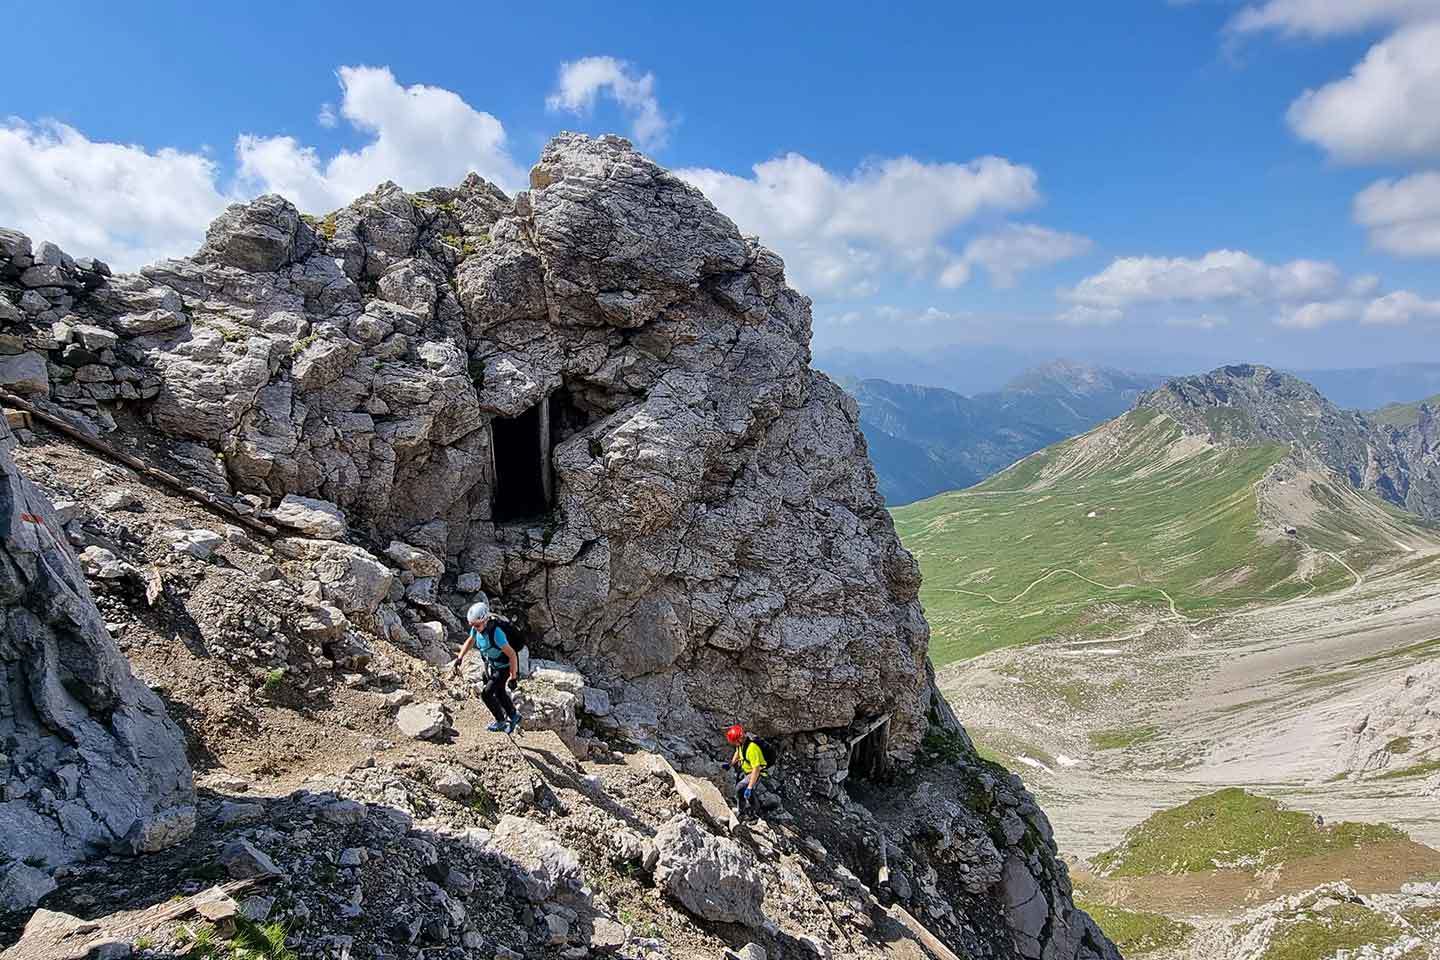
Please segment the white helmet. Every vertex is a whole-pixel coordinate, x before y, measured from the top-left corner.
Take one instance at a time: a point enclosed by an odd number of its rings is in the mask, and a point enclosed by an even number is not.
[[[490,606],[487,598],[482,598],[470,606],[467,615],[467,620],[472,623],[487,620],[490,614]]]

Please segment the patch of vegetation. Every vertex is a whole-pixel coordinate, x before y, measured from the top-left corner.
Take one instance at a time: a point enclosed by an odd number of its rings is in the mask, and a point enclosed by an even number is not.
[[[338,225],[336,212],[331,212],[322,219],[316,231],[324,240],[328,242],[334,239]]]
[[[472,793],[464,802],[467,807],[487,821],[494,821],[498,819],[499,812],[498,803],[492,795],[481,786],[476,784]]]
[[[964,735],[958,732],[946,730],[937,726],[931,726],[924,735],[921,745],[921,755],[927,761],[933,763],[953,763],[967,758],[971,755]]]
[[[291,348],[291,353],[292,357],[298,356],[302,353],[318,339],[318,334],[313,333],[295,342]]]
[[[227,941],[221,938],[213,926],[206,924],[182,928],[177,940],[189,947],[186,956],[200,960],[298,960],[297,955],[287,945],[287,929],[283,923],[256,924],[243,918],[237,918],[235,936]]]
[[[1177,947],[1184,943],[1195,930],[1192,925],[1154,913],[1128,910],[1118,907],[1077,900],[1077,905],[1088,913],[1125,956],[1136,956],[1162,949]]]
[[[1383,772],[1372,779],[1378,780],[1405,779],[1424,776],[1440,771],[1440,757],[1420,763],[1397,769]]]
[[[1112,728],[1091,731],[1088,736],[1092,747],[1097,750],[1123,749],[1155,739],[1158,735],[1158,731],[1154,726]]]
[[[279,692],[283,686],[286,678],[286,670],[283,668],[276,668],[267,672],[262,683],[261,691],[268,696],[272,696]]]
[[[440,236],[440,240],[446,244],[460,251],[462,259],[466,259],[474,255],[477,251],[477,247],[466,237],[460,235],[450,234],[445,234]]]
[[[1401,929],[1386,917],[1358,904],[1345,903],[1330,907],[1297,922],[1272,938],[1259,960],[1310,960],[1333,956],[1341,950],[1354,950],[1365,946],[1386,943],[1401,935]]]
[[[1413,748],[1413,741],[1408,735],[1391,739],[1385,746],[1385,750],[1391,754],[1402,755],[1407,753]]]
[[[1293,538],[1264,536],[1254,486],[1288,453],[1282,445],[1206,446],[1187,442],[1175,421],[1154,411],[1136,410],[1095,432],[1056,445],[1023,460],[979,486],[896,508],[893,513],[899,534],[922,568],[921,599],[932,628],[931,654],[937,665],[1047,638],[1115,635],[1137,619],[1206,619],[1262,600],[1276,602],[1310,593],[1350,586],[1354,577],[1329,559],[1309,581],[1299,575],[1309,547],[1342,551],[1356,569],[1397,554],[1392,523],[1419,532],[1421,521],[1382,509],[1355,511],[1355,504],[1322,497],[1315,530]],[[1328,547],[1311,539],[1321,534],[1341,538]]]
[[[1434,408],[1440,408],[1440,395],[1435,395],[1423,400],[1410,403],[1395,403],[1371,412],[1366,415],[1372,422],[1401,429],[1418,424],[1421,405],[1428,405]]]
[[[1092,858],[1096,870],[1110,876],[1174,875],[1226,868],[1253,870],[1336,850],[1356,849],[1369,844],[1407,839],[1406,834],[1388,825],[1344,822],[1318,827],[1309,813],[1283,809],[1277,801],[1248,793],[1240,788],[1229,788],[1194,799],[1178,807],[1158,812],[1128,832],[1121,844]]]

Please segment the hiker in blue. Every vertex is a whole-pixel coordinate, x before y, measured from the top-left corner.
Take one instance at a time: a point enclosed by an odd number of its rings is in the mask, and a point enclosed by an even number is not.
[[[517,686],[518,656],[507,640],[504,630],[491,616],[488,600],[483,599],[470,606],[467,616],[470,626],[469,634],[458,654],[451,672],[452,677],[458,673],[464,659],[472,648],[476,650],[484,667],[483,675],[479,680],[481,687],[481,698],[496,719],[487,729],[491,732],[515,733],[522,721],[508,692]]]

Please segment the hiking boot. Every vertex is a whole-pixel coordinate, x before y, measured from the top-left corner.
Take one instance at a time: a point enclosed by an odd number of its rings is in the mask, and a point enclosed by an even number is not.
[[[502,721],[496,721],[486,727],[489,732],[508,732],[506,722]]]
[[[509,735],[514,735],[519,729],[521,725],[521,717],[517,714],[512,716],[506,726],[506,733]]]

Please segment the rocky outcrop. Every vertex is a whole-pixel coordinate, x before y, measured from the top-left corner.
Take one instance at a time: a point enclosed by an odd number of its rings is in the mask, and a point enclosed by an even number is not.
[[[53,506],[35,485],[19,475],[10,453],[15,438],[0,420],[0,746],[0,865],[7,903],[44,889],[49,878],[43,872],[104,851],[144,852],[162,848],[187,837],[195,821],[193,782],[181,735],[154,692],[134,678],[100,616]]]
[[[1362,414],[1343,410],[1324,398],[1313,386],[1293,376],[1263,366],[1246,364],[1221,367],[1207,374],[1174,379],[1142,398],[1137,405],[1164,412],[1190,431],[1226,443],[1282,443],[1344,476],[1353,486],[1430,520],[1440,520],[1440,419],[1430,407],[1422,406],[1418,423],[1402,428],[1371,422]]]
[[[392,639],[419,652],[459,643],[460,615],[477,583],[530,626],[539,647],[576,663],[615,703],[617,717],[654,712],[667,739],[710,738],[716,726],[739,717],[769,734],[838,729],[890,712],[892,749],[909,753],[922,735],[927,631],[917,599],[918,569],[899,543],[875,486],[853,402],[809,365],[810,302],[786,285],[782,261],[720,214],[696,191],[616,139],[561,135],[545,149],[528,191],[511,200],[474,176],[458,187],[410,195],[389,183],[320,222],[272,196],[232,208],[214,223],[195,258],[161,262],[127,277],[47,249],[43,272],[28,240],[8,232],[0,246],[0,300],[13,308],[11,347],[26,358],[20,388],[44,362],[51,401],[98,432],[138,417],[188,458],[175,466],[237,504],[314,537],[289,552],[304,562],[328,564],[322,598],[357,624],[379,619]],[[401,544],[399,592],[365,560],[391,541]],[[365,557],[336,552],[349,530]],[[422,576],[409,548],[435,557]]]

